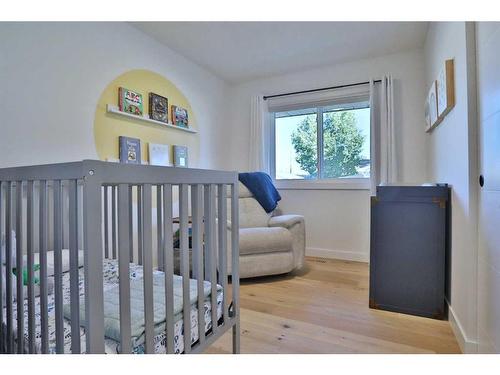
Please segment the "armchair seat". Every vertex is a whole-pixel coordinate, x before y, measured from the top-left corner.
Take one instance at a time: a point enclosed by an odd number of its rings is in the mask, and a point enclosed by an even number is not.
[[[239,236],[240,256],[252,254],[261,254],[277,252],[288,252],[292,247],[292,237],[290,231],[281,227],[258,227],[256,228],[242,228],[239,232]]]

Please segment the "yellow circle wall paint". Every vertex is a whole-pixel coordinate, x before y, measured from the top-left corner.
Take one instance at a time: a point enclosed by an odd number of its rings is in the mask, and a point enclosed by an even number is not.
[[[141,161],[148,161],[148,142],[172,145],[183,145],[188,147],[189,167],[198,165],[199,143],[199,134],[190,133],[180,130],[147,123],[140,120],[121,116],[107,112],[107,104],[118,105],[118,90],[120,86],[142,94],[143,98],[143,107],[144,113],[148,113],[149,103],[148,93],[152,92],[168,98],[168,115],[170,120],[171,105],[176,105],[187,109],[189,118],[189,125],[191,129],[197,130],[196,121],[193,111],[187,99],[174,84],[159,74],[146,70],[131,70],[119,76],[108,85],[102,93],[97,105],[94,122],[94,135],[97,154],[100,160],[119,161],[119,136],[127,136],[141,139]],[[172,147],[170,147],[170,160],[173,161],[172,152]]]

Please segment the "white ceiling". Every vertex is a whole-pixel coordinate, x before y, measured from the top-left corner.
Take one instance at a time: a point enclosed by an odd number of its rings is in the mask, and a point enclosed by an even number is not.
[[[422,22],[135,22],[131,24],[177,52],[214,73],[218,76],[232,83],[238,83],[264,77],[388,54],[422,47],[425,39],[428,23]]]

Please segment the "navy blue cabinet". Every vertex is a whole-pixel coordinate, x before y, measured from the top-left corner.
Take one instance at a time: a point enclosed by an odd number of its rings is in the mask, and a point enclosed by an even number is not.
[[[445,320],[447,314],[445,300],[447,277],[446,272],[449,261],[449,233],[450,191],[448,186],[379,186],[375,197],[371,199],[370,289],[369,304],[371,308],[381,309]]]

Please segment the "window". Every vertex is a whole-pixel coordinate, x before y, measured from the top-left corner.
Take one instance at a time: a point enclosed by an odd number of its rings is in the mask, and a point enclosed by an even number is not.
[[[359,100],[354,102],[342,103],[333,103],[317,107],[274,112],[274,176],[277,183],[281,187],[287,187],[285,182],[290,182],[294,186],[307,185],[306,179],[311,183],[330,183],[330,187],[337,182],[345,187],[358,183],[358,187],[365,188],[369,186],[370,170],[370,110],[368,100]]]
[[[307,109],[290,112],[275,113],[275,141],[276,179],[313,179],[317,174],[318,167],[317,160],[318,151],[317,146],[317,124],[318,114],[316,109]]]

